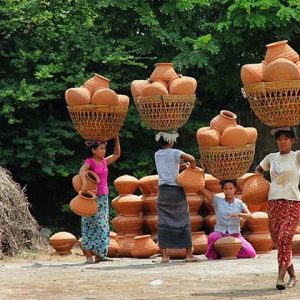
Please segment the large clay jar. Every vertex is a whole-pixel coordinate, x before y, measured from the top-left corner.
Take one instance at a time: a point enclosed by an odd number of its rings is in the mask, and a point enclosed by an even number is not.
[[[182,76],[177,78],[176,78],[169,83],[169,93],[172,95],[191,95],[195,93],[196,91],[197,86],[197,82],[194,77]]]
[[[294,256],[300,256],[300,234],[295,234],[292,240],[292,251]]]
[[[220,139],[220,144],[224,146],[229,146],[234,147],[243,146],[247,144],[248,137],[246,132],[244,128],[241,126],[228,126],[223,132]]]
[[[204,220],[202,216],[194,214],[191,214],[190,217],[191,232],[195,232],[200,230],[202,227]]]
[[[123,175],[114,180],[114,185],[120,195],[133,194],[135,193],[137,189],[139,184],[139,180],[133,176],[127,175]]]
[[[245,179],[244,185],[241,198],[247,205],[250,204],[257,205],[262,204],[267,200],[269,189],[269,183],[265,178],[264,180],[263,174],[257,173]]]
[[[250,204],[252,203],[248,204],[247,205],[248,208],[251,213],[258,212],[267,212],[268,210],[268,201],[266,201],[262,204],[256,205]]]
[[[244,127],[244,129],[247,135],[247,140],[246,144],[255,144],[257,139],[257,132],[256,128],[252,127]]]
[[[153,235],[157,234],[157,232],[158,218],[156,214],[148,214],[143,216],[144,224],[144,228],[146,233],[151,233],[151,235]]]
[[[204,130],[201,128],[197,131],[196,135],[197,141],[200,146],[216,146],[220,145],[220,136],[221,136],[219,131],[214,129],[210,129]]]
[[[214,193],[218,193],[222,191],[221,185],[220,184],[220,180],[211,175],[212,174],[205,173],[204,177],[205,183],[205,188],[211,192]]]
[[[118,106],[118,96],[115,91],[112,90],[107,88],[102,88],[95,90],[91,100],[91,104],[100,105]]]
[[[156,82],[151,83],[145,86],[142,91],[141,94],[142,97],[145,96],[164,95],[168,95],[169,93],[165,85],[160,82],[156,81]]]
[[[87,186],[87,190],[97,193],[97,190],[98,184],[100,181],[99,176],[98,178],[97,174],[90,170],[87,170],[86,172]],[[72,180],[72,185],[76,192],[79,192],[82,188],[82,183],[81,179],[79,175],[75,175]]]
[[[268,221],[268,214],[264,212],[255,212],[253,213],[252,214],[252,218],[247,220],[247,227],[251,233],[267,233],[269,232]]]
[[[142,211],[143,202],[141,198],[141,196],[137,196],[132,194],[129,194],[124,196],[120,196],[112,200],[112,205],[115,210],[120,214],[126,216],[135,216],[140,212]]]
[[[143,221],[142,217],[135,215],[137,216],[127,216],[119,215],[112,220],[112,223],[116,231],[121,234],[138,235],[142,234],[143,222]]]
[[[204,172],[201,168],[197,167],[195,168],[187,167],[186,169],[177,175],[177,182],[180,186],[184,188],[186,194],[198,194],[205,184],[204,179]]]
[[[65,99],[67,103],[69,106],[80,105],[85,105],[89,104],[91,99],[91,95],[90,91],[86,88],[85,87],[81,87],[79,88],[69,88],[69,89],[65,91]]]
[[[206,252],[207,248],[208,240],[206,234],[203,232],[205,231],[200,231],[196,232],[192,232],[191,234],[192,238],[192,243],[194,250],[194,252],[193,253],[197,255],[203,254]]]
[[[118,100],[118,106],[122,106],[127,107],[129,106],[129,97],[127,95],[117,94]]]
[[[159,248],[157,244],[152,240],[150,235],[142,235],[140,236],[136,236],[134,239],[134,245],[132,250],[131,253],[133,257],[142,258],[146,258],[150,257],[155,254],[158,254],[159,252]]]
[[[292,48],[288,45],[288,41],[286,40],[282,40],[284,41],[280,41],[272,43],[266,45],[267,49],[266,55],[265,56],[265,60],[268,64],[278,58],[285,58],[295,63],[295,62],[299,61],[299,56],[297,52]]]
[[[119,247],[118,257],[131,257],[131,252],[133,248],[135,240],[134,241],[134,237],[137,235],[122,235],[118,234],[116,239],[118,243],[120,248]]]
[[[173,67],[173,64],[171,63],[157,63],[155,64],[155,68],[154,70],[150,76],[150,79],[152,82],[158,80],[162,80],[168,83],[173,77],[177,77],[178,76],[176,72]]]
[[[159,176],[157,175],[147,175],[149,176],[145,176],[139,179],[139,188],[142,193],[146,195],[151,194],[158,194],[158,186]]]
[[[70,205],[70,209],[76,214],[83,217],[87,217],[95,215],[97,213],[98,209],[96,201],[96,194],[90,191],[85,192],[79,191],[78,195],[71,200]]]
[[[253,84],[257,83],[262,81],[263,73],[263,67],[262,63],[257,63],[259,64],[247,64],[242,66],[241,71],[241,79],[244,85]]]
[[[108,257],[117,257],[120,247],[116,239],[117,235],[116,233],[111,231],[110,233],[110,237],[108,249]]]
[[[229,236],[231,237],[224,237],[219,239],[214,243],[214,247],[217,252],[222,259],[236,259],[239,252],[242,246],[242,243],[240,239],[233,237]]]
[[[60,254],[71,254],[71,248],[72,250],[74,244],[77,242],[76,237],[72,234],[68,232],[60,232],[56,233],[50,237],[49,242],[54,249]]]
[[[203,204],[204,200],[204,196],[200,195],[196,195],[188,194],[186,196],[190,214],[198,214]]]
[[[220,114],[213,118],[210,123],[210,127],[217,130],[222,134],[225,129],[230,126],[236,126],[237,124],[237,120],[236,122],[237,116],[233,112],[225,110],[221,110],[223,111],[220,111]]]
[[[157,212],[157,201],[158,195],[144,195],[142,196],[143,208],[143,213],[148,214],[156,214]]]
[[[258,254],[265,253],[267,253],[272,250],[273,246],[273,242],[272,241],[269,233],[253,233],[245,235],[245,237],[252,245]]]
[[[296,80],[300,79],[300,75],[298,70],[296,64],[289,60],[284,58],[279,58],[275,60],[268,64],[264,72],[263,79],[264,81],[268,82],[279,81],[292,80]]]
[[[244,188],[245,180],[250,176],[254,175],[254,173],[245,173],[244,175],[237,179],[237,190],[235,191],[240,192],[242,192],[243,188]]]
[[[148,84],[150,83],[146,80],[135,80],[131,82],[131,93],[133,97],[137,97],[141,96],[141,93],[144,87]]]
[[[96,90],[99,88],[109,88],[109,84],[110,80],[105,77],[100,75],[96,73],[95,73],[93,77],[86,81],[85,80],[84,87],[85,87],[93,94],[95,90]]]

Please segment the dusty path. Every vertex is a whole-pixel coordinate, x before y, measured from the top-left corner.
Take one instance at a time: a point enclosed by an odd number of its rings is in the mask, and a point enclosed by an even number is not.
[[[188,263],[178,260],[166,265],[159,264],[159,258],[145,259],[118,258],[111,262],[102,262],[98,264],[88,265],[82,264],[84,258],[77,253],[67,256],[41,256],[27,262],[11,260],[0,261],[0,284],[1,288],[0,299],[60,299],[64,300],[75,299],[111,299],[115,300],[120,299],[220,299],[300,299],[300,284],[296,287],[283,291],[277,291],[274,287],[276,276],[276,251],[262,255],[255,259],[207,261],[202,255],[200,263]],[[294,257],[294,263],[300,279],[300,257]],[[160,283],[159,285],[150,285],[152,281]]]

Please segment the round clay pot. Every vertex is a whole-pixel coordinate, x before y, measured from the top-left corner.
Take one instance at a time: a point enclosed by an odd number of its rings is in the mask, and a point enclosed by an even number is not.
[[[147,96],[164,95],[168,95],[169,93],[166,87],[160,82],[156,81],[154,82],[149,84],[144,87],[141,93],[141,96]]]
[[[69,88],[69,89],[65,91],[65,99],[67,103],[69,106],[80,105],[86,105],[90,103],[91,99],[91,94],[89,90],[84,87],[79,87],[81,88]]]
[[[247,205],[248,208],[251,213],[258,212],[267,212],[268,210],[268,201],[266,201],[266,202],[262,204],[256,205],[251,204],[251,203]]]
[[[147,258],[159,253],[159,248],[157,244],[151,239],[151,235],[142,235],[140,236],[136,236],[134,239],[134,244],[131,254],[133,257],[142,258]]]
[[[183,76],[175,79],[169,84],[169,93],[172,95],[191,95],[195,94],[197,86],[197,82],[194,77]]]
[[[279,58],[285,58],[295,63],[295,62],[299,61],[299,56],[297,52],[292,48],[288,45],[288,41],[286,40],[282,40],[284,41],[280,41],[272,43],[266,45],[267,49],[267,51],[265,56],[265,60],[268,64],[275,60]]]
[[[244,182],[244,187],[243,187],[241,199],[248,205],[252,204],[255,205],[263,204],[268,199],[268,195],[270,183],[263,177],[263,174],[254,174],[254,175],[247,177]]]
[[[273,242],[272,241],[269,233],[253,233],[245,235],[245,237],[252,245],[256,251],[257,254],[266,253],[267,253],[272,250],[273,246]]]
[[[112,220],[112,223],[114,227],[116,232],[119,234],[138,235],[142,234],[143,222],[143,218],[139,216],[127,216],[119,215]]]
[[[217,193],[222,192],[222,189],[220,184],[220,180],[211,175],[212,174],[205,173],[204,177],[205,183],[205,188],[211,192],[213,193]]]
[[[187,167],[186,169],[177,175],[177,182],[180,186],[184,188],[186,194],[198,194],[198,193],[205,184],[204,179],[204,172],[201,168],[197,167],[195,168]]]
[[[116,239],[118,244],[119,244],[120,249],[119,247],[118,257],[131,257],[131,252],[133,248],[135,240],[134,241],[134,237],[137,235],[120,235],[118,234]]]
[[[110,237],[108,249],[108,257],[117,257],[120,247],[116,239],[117,235],[116,233],[111,231],[110,233]]]
[[[295,234],[292,240],[292,248],[293,256],[300,256],[300,234]]]
[[[70,209],[76,214],[82,217],[88,217],[92,216],[96,214],[98,210],[98,207],[96,201],[96,194],[88,190],[85,194],[81,191],[79,191],[78,195],[71,200],[69,206],[70,204]]]
[[[188,194],[186,196],[188,205],[189,207],[190,214],[198,214],[203,204],[204,200],[204,196],[200,195],[196,195]]]
[[[153,81],[154,82],[158,82],[162,84],[167,88],[168,88],[168,85],[165,81],[161,80],[157,80]],[[152,83],[152,82],[151,82],[151,83]]]
[[[156,214],[148,214],[143,216],[145,231],[147,233],[151,233],[153,235],[157,234],[157,230],[158,218]]]
[[[120,214],[126,216],[135,216],[141,212],[142,210],[143,202],[141,198],[141,196],[137,196],[132,194],[130,194],[123,196],[119,196],[112,200],[112,205],[115,210]]]
[[[95,73],[93,77],[92,77],[88,80],[84,82],[84,87],[86,87],[91,93],[93,96],[94,91],[98,89],[99,88],[109,88],[109,84],[110,80],[105,77],[100,75],[96,73]]]
[[[197,131],[196,135],[197,141],[200,146],[216,146],[220,145],[220,136],[221,136],[219,131],[215,129],[210,129],[204,130],[201,128]],[[207,128],[206,126],[205,128]]]
[[[224,237],[219,239],[214,243],[214,247],[217,252],[222,259],[236,259],[239,252],[242,246],[242,243],[240,239],[234,237],[228,236],[230,237]]]
[[[155,66],[155,68],[150,77],[150,79],[152,82],[158,80],[162,80],[168,83],[172,78],[177,76],[177,74],[173,67],[173,63],[156,63]]]
[[[243,83],[243,85],[254,84],[262,81],[263,73],[263,64],[261,63],[257,63],[259,64],[247,64],[242,66],[241,71],[241,79]]]
[[[114,180],[114,185],[120,195],[133,194],[135,193],[137,189],[139,184],[139,180],[133,176],[127,175],[123,175]]]
[[[157,212],[157,201],[158,195],[144,195],[142,196],[143,208],[143,213],[148,214],[156,214]]]
[[[102,88],[95,90],[91,100],[91,104],[100,105],[118,106],[118,96],[115,91],[112,90],[107,88]]]
[[[243,188],[244,188],[245,180],[250,176],[254,175],[254,173],[245,173],[244,175],[237,179],[237,192],[242,192]]]
[[[252,213],[252,218],[247,220],[247,227],[251,233],[267,233],[269,232],[268,221],[268,214],[264,212],[259,212],[261,211]]]
[[[51,245],[57,252],[58,253],[62,255],[65,254],[71,254],[71,248],[72,250],[74,244],[77,242],[76,237],[72,234],[68,232],[59,232],[57,233],[56,233],[50,237],[49,242]]]
[[[267,82],[279,81],[292,80],[296,80],[300,79],[300,75],[296,64],[289,60],[284,58],[278,58],[267,65],[263,75],[263,80]]]
[[[208,240],[206,234],[203,232],[205,231],[200,231],[196,232],[192,232],[191,234],[192,238],[192,243],[194,250],[194,252],[193,253],[197,255],[203,254],[206,252],[207,248]]]
[[[128,107],[129,105],[129,97],[126,95],[117,94],[118,100],[118,104],[119,106],[123,106]]]
[[[137,97],[141,96],[141,93],[144,87],[148,84],[150,83],[146,80],[135,80],[131,82],[131,92],[133,97]]]
[[[252,127],[244,127],[244,129],[247,135],[247,140],[246,144],[255,144],[257,139],[257,132],[256,128]]]
[[[172,259],[184,259],[186,256],[186,249],[167,249],[167,255]]]
[[[246,132],[242,126],[228,126],[223,132],[220,139],[220,144],[224,146],[231,146],[233,147],[246,145],[247,144],[248,136]]]
[[[159,176],[157,175],[147,175],[149,176],[145,176],[139,179],[139,188],[142,193],[143,194],[147,195],[154,194],[154,195],[158,194],[158,186]]]
[[[196,232],[200,230],[204,222],[204,220],[202,216],[194,214],[191,214],[190,216],[191,232]]]
[[[215,129],[219,131],[222,134],[225,129],[230,126],[236,126],[237,124],[237,120],[236,122],[237,116],[233,112],[225,110],[221,110],[219,115],[218,115],[211,120],[210,125],[211,129]]]
[[[90,170],[87,170],[86,173],[87,185],[87,189],[92,192],[97,193],[98,184],[100,181],[99,176],[98,178],[97,174]],[[82,183],[81,179],[79,175],[75,175],[72,179],[72,185],[76,192],[79,192],[82,188]]]

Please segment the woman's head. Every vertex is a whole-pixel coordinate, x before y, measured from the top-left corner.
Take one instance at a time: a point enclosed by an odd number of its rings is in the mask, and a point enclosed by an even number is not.
[[[237,185],[237,183],[235,179],[231,179],[227,180],[221,180],[220,183],[222,190],[226,198],[233,198],[235,194]]]
[[[171,131],[167,132],[158,132],[155,136],[155,140],[158,144],[160,148],[172,148],[174,144],[174,141],[175,143],[178,136],[179,136],[177,132],[175,131]]]
[[[86,141],[85,144],[89,151],[92,156],[96,158],[102,159],[105,157],[106,151],[106,142],[98,141]]]
[[[284,127],[282,128],[273,129],[270,133],[274,134],[276,143],[280,152],[281,153],[285,154],[290,152],[294,143],[295,143],[296,137],[295,131],[293,127]]]

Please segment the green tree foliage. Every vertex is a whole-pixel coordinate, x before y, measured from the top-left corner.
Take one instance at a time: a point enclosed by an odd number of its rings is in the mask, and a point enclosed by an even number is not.
[[[11,170],[15,179],[26,185],[34,212],[42,224],[57,226],[75,221],[64,208],[74,194],[70,183],[72,175],[76,173],[85,155],[81,139],[74,130],[69,118],[64,100],[64,91],[70,87],[79,86],[95,72],[111,78],[111,87],[121,93],[130,95],[130,82],[135,79],[142,79],[150,76],[154,63],[161,61],[173,61],[177,71],[197,78],[199,84],[197,105],[188,124],[180,130],[181,136],[178,147],[198,157],[198,152],[194,136],[198,127],[206,125],[213,113],[221,108],[239,110],[247,108],[240,96],[240,85],[239,72],[242,64],[262,61],[266,43],[287,38],[296,50],[300,51],[299,37],[300,25],[300,2],[296,0],[287,1],[271,0],[173,0],[160,1],[101,0],[7,0],[0,3],[0,100],[1,147],[0,154],[0,164]],[[155,172],[153,157],[155,148],[153,132],[142,123],[132,103],[121,133],[122,159],[111,168],[110,183],[118,176],[126,173],[141,177]],[[108,152],[114,146],[109,143]],[[112,196],[116,195],[112,188]]]

